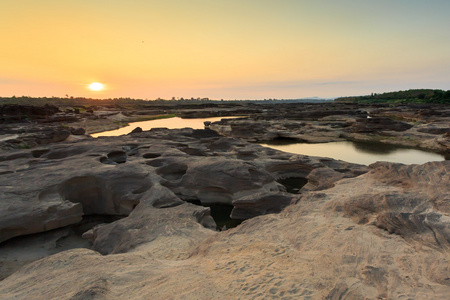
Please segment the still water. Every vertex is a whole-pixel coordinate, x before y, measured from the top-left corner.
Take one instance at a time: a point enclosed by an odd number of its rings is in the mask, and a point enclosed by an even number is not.
[[[107,136],[117,136],[124,135],[129,133],[137,127],[141,127],[143,131],[147,131],[153,128],[164,128],[173,129],[184,128],[189,127],[195,129],[205,129],[204,122],[207,121],[214,122],[222,120],[220,119],[237,118],[235,117],[215,117],[209,118],[187,119],[183,119],[178,117],[169,118],[154,120],[128,123],[130,125],[114,130],[92,134],[90,135],[94,137]]]
[[[422,164],[431,161],[441,161],[445,160],[444,155],[425,151],[377,143],[367,143],[344,141],[342,142],[335,142],[315,144],[298,143],[282,144],[278,143],[262,144],[260,145],[287,152],[311,156],[318,156],[331,158],[359,164],[369,165],[377,161],[386,161],[407,164]]]
[[[344,141],[342,142],[335,142],[315,144],[297,143],[266,143],[260,145],[287,152],[305,155],[327,157],[360,164],[368,165],[378,161],[385,161],[402,163],[407,164],[422,164],[431,161],[441,161],[446,159],[443,155],[425,151],[395,146],[377,143],[365,143]],[[119,129],[90,135],[94,137],[105,136],[117,136],[127,134],[137,127],[141,127],[145,131],[155,128],[162,127],[172,129],[189,127],[195,129],[204,129],[204,122],[208,121],[212,122],[219,121],[226,118],[222,117],[191,119],[184,119],[177,117],[171,118],[130,123],[128,126]]]

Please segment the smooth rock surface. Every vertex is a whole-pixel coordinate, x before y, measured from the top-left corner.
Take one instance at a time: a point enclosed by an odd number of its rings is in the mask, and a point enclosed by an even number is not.
[[[336,181],[332,188],[298,194],[294,204],[287,207],[279,214],[262,215],[248,220],[236,228],[221,232],[210,231],[194,221],[190,203],[162,209],[153,207],[150,203],[141,202],[127,218],[107,225],[102,237],[112,245],[117,254],[103,256],[89,249],[75,249],[56,254],[27,265],[0,283],[0,292],[3,298],[36,299],[58,298],[63,299],[146,299],[150,298],[193,299],[265,299],[269,297],[292,299],[306,298],[317,299],[445,299],[450,292],[448,278],[450,261],[448,245],[449,230],[448,215],[449,175],[450,161],[407,166],[401,164],[379,163],[370,166],[370,172],[359,176]],[[397,222],[398,216],[408,215],[414,226],[409,222]],[[396,228],[387,228],[385,224],[394,224]]]

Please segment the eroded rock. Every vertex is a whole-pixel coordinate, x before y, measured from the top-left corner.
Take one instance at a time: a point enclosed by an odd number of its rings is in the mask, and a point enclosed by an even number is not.
[[[449,161],[407,166],[398,164],[378,163],[367,167],[329,159],[288,154],[236,139],[188,129],[176,130],[159,129],[116,138],[100,138],[92,141],[66,142],[32,150],[11,151],[0,156],[1,228],[2,238],[7,239],[29,233],[28,228],[34,228],[35,232],[46,232],[45,224],[65,226],[63,222],[74,224],[84,215],[102,214],[123,217],[108,224],[98,224],[81,235],[92,244],[92,250],[76,249],[62,252],[31,263],[0,282],[0,294],[6,298],[80,298],[93,295],[110,299],[131,298],[170,298],[177,294],[181,298],[255,298],[265,295],[298,299],[307,296],[314,298],[338,297],[357,298],[444,298],[450,292],[448,283],[449,247]],[[186,201],[212,205],[229,204],[234,206],[231,217],[248,219],[234,229],[218,232],[211,218],[213,209],[191,204]],[[288,193],[279,180],[296,177],[307,179],[307,184],[296,193]],[[125,156],[125,163],[105,164],[100,162],[101,157],[120,159]]]

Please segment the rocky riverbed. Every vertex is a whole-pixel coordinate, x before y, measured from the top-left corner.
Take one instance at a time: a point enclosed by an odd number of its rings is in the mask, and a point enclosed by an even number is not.
[[[360,120],[383,118],[384,109],[336,110],[332,113],[296,112],[290,107],[281,106],[274,112],[263,106],[249,118],[211,124],[207,130],[181,129],[177,130],[157,129],[116,137],[91,138],[85,135],[68,134],[63,140],[50,140],[27,149],[4,149],[0,154],[0,295],[5,299],[216,299],[362,299],[444,299],[450,292],[450,161],[412,165],[376,163],[369,167],[325,158],[289,154],[248,142],[284,138],[308,140],[308,135],[314,138],[342,139],[362,135],[368,137],[418,133],[427,134],[434,142],[420,144],[436,151],[447,152],[448,132],[448,113],[427,115],[414,122],[408,109],[401,110],[401,117],[373,123]],[[229,213],[229,220],[218,219],[223,209]],[[304,127],[319,127],[325,130],[306,132]],[[332,128],[339,130],[339,136],[331,136]],[[362,123],[371,132],[362,132]]]
[[[405,146],[443,153],[450,155],[450,108],[443,106],[435,106],[401,105],[397,106],[381,105],[369,105],[341,104],[314,104],[306,105],[286,104],[278,105],[273,108],[262,110],[257,114],[253,114],[245,118],[224,120],[210,125],[210,128],[224,135],[244,139],[251,142],[284,141],[315,143],[321,143],[348,140],[352,141],[371,142]]]

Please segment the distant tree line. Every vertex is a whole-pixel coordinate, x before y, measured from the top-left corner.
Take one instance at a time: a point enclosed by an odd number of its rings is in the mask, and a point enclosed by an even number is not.
[[[450,90],[446,91],[437,89],[411,89],[411,90],[383,93],[380,94],[374,93],[365,96],[343,97],[335,99],[335,102],[343,102],[366,103],[431,103],[446,104],[450,104]]]
[[[286,103],[297,103],[301,102],[316,103],[331,101],[326,99],[275,99],[253,100],[249,99],[245,100],[212,100],[208,98],[185,98],[181,97],[179,98],[173,97],[169,100],[160,98],[154,99],[135,99],[127,97],[123,98],[116,98],[100,99],[80,97],[75,97],[67,95],[64,97],[36,97],[24,96],[0,97],[0,104],[15,104],[41,106],[48,104],[62,107],[69,106],[75,107],[78,106],[93,106],[97,105],[102,106],[110,106],[128,108],[144,108],[149,106],[168,105],[180,105],[213,104],[222,104],[226,103],[231,104],[248,103],[263,104]]]

